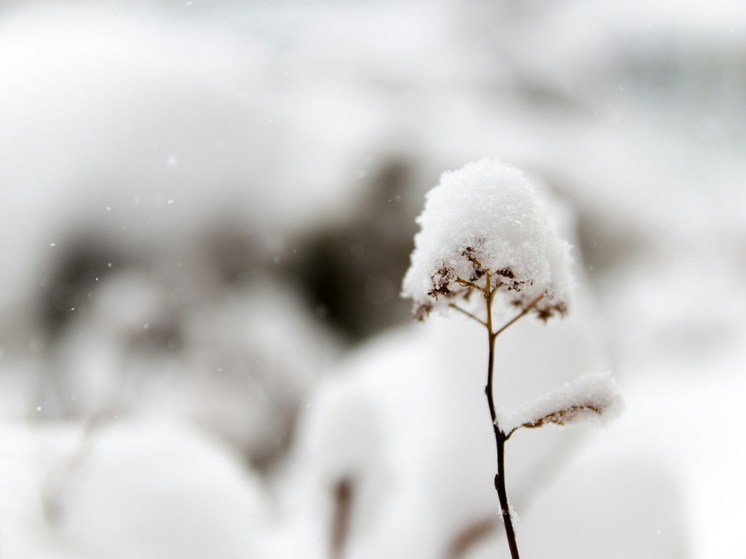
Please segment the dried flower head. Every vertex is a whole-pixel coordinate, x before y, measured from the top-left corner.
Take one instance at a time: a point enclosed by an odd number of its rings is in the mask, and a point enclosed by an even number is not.
[[[545,320],[557,313],[563,314],[567,308],[570,289],[570,245],[558,237],[555,224],[535,189],[518,169],[487,158],[468,164],[459,170],[444,173],[438,185],[428,192],[424,209],[417,221],[421,229],[415,237],[415,248],[411,256],[411,265],[404,278],[402,296],[413,299],[415,317],[422,320],[434,309],[446,308],[457,299],[468,300],[473,291],[493,291],[508,303],[524,309],[538,299],[531,310]]]

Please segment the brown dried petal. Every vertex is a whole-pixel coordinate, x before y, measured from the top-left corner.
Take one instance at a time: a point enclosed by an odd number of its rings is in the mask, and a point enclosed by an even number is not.
[[[414,319],[420,322],[423,322],[431,312],[433,307],[431,303],[427,303],[415,306],[413,310],[413,315]]]
[[[513,279],[516,277],[515,276],[511,268],[507,267],[506,268],[502,268],[495,271],[495,275],[501,276],[505,278]]]

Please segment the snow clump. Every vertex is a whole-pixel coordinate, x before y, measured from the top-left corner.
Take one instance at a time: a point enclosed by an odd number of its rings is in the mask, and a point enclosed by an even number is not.
[[[424,210],[416,220],[422,230],[415,236],[415,248],[411,256],[411,265],[404,278],[402,296],[413,299],[415,317],[422,320],[434,309],[444,309],[456,299],[467,299],[474,288],[482,292],[496,290],[507,303],[526,309],[538,298],[532,309],[543,319],[566,312],[571,288],[570,262],[570,245],[558,236],[555,223],[536,190],[519,170],[495,160],[484,158],[454,171],[444,173],[438,185],[427,193]]]
[[[576,380],[563,386],[555,391],[551,392],[532,402],[527,403],[512,411],[498,410],[499,426],[507,434],[521,427],[536,428],[549,424],[562,426],[575,421],[602,418],[606,420],[616,417],[621,413],[623,406],[622,398],[618,385],[609,372],[597,372],[580,377]]]

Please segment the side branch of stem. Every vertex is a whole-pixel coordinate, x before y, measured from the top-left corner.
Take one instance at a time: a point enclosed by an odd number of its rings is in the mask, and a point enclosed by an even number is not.
[[[540,301],[544,298],[545,294],[541,294],[531,301],[524,307],[520,313],[519,313],[496,331],[492,333],[490,328],[491,335],[494,339],[506,330],[521,318],[528,314]]]
[[[486,322],[477,316],[454,303],[450,303],[448,306],[453,309],[463,314],[469,318],[473,320],[486,327]]]

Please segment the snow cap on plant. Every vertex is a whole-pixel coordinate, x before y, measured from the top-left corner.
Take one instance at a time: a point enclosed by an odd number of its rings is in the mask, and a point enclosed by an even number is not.
[[[411,256],[411,265],[404,278],[402,296],[413,299],[415,316],[422,321],[433,309],[446,308],[457,299],[468,299],[473,289],[488,287],[505,301],[521,308],[530,307],[543,320],[557,313],[564,314],[567,309],[571,285],[570,266],[570,245],[558,236],[555,224],[536,190],[519,170],[495,160],[484,158],[454,171],[443,173],[439,184],[428,192],[423,212],[417,219],[421,231],[415,236],[415,248]]]

